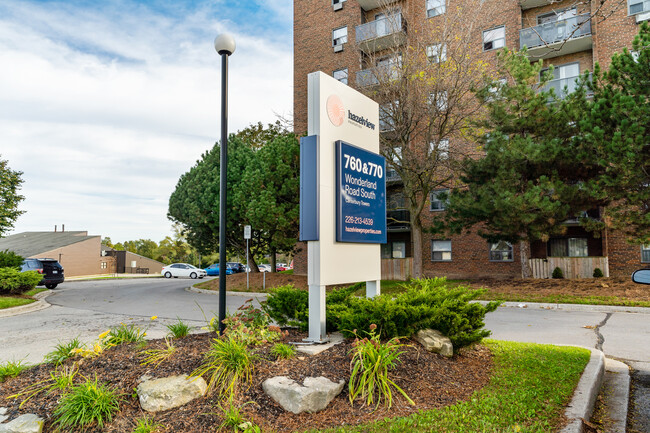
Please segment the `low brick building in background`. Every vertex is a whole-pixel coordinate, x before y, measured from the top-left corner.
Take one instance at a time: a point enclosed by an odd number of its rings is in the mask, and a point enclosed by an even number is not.
[[[122,254],[117,256],[123,257],[122,266],[117,266],[121,263],[116,256],[102,252],[106,250],[101,243],[101,235],[88,235],[88,231],[53,231],[51,232],[24,232],[0,238],[0,251],[9,250],[25,258],[49,258],[57,260],[63,266],[66,277],[113,274],[118,273],[160,273],[164,264],[129,252],[117,252]]]
[[[382,51],[392,44],[393,49],[404,43],[407,34],[443,23],[447,9],[465,7],[466,0],[294,0],[294,131],[301,136],[307,132],[307,74],[320,70],[353,87],[360,88],[375,68],[385,68],[392,60],[382,57]],[[587,71],[593,71],[596,62],[607,69],[612,55],[625,47],[629,48],[641,22],[650,19],[650,1],[628,0],[627,4],[614,0],[580,2],[572,0],[499,0],[500,13],[496,17],[483,19],[475,39],[466,42],[475,46],[477,56],[489,64],[495,64],[497,50],[502,47],[518,50],[526,46],[532,61],[543,60],[545,66],[554,65],[554,78],[548,85],[560,90],[566,86],[570,91],[577,77]],[[566,235],[530,243],[530,266],[535,277],[547,278],[556,266],[563,268],[566,277],[591,277],[595,268],[600,268],[606,276],[628,276],[633,270],[650,263],[650,248],[629,244],[619,234],[605,231],[596,235],[586,232],[574,219],[561,223],[567,225]],[[423,272],[425,276],[447,276],[451,278],[518,277],[522,274],[519,245],[505,243],[489,244],[478,235],[470,233],[442,239],[425,233],[423,240]],[[382,246],[382,273],[384,278],[405,278],[410,276],[413,250],[409,225],[388,225],[388,243]],[[438,191],[431,191],[422,221],[425,227],[444,213],[445,204],[437,200]],[[389,212],[409,212],[400,203],[398,178],[391,180],[389,175],[387,202],[394,203]],[[307,249],[305,243],[298,243],[293,272],[307,274]],[[600,218],[600,211],[590,211],[590,217]],[[486,0],[487,5],[497,0]]]

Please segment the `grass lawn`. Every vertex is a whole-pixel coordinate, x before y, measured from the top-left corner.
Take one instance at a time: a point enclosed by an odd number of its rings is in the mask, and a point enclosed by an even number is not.
[[[572,398],[573,392],[590,357],[589,350],[579,348],[485,340],[495,355],[494,375],[487,386],[473,395],[468,401],[439,410],[426,411],[407,417],[387,420],[360,426],[326,430],[330,432],[404,432],[408,431],[461,433],[488,432],[517,432],[546,433],[560,428],[566,406]]]
[[[37,294],[49,290],[46,288],[37,287],[23,294],[29,296],[33,296]]]
[[[29,304],[35,302],[34,299],[14,297],[4,296],[0,298],[0,309],[4,309]]]
[[[579,296],[566,294],[538,295],[530,293],[523,295],[517,295],[505,293],[500,293],[496,291],[486,293],[479,298],[482,300],[498,300],[512,302],[532,302],[549,303],[572,304],[602,305],[621,306],[650,307],[650,302],[639,300],[632,300],[621,298],[617,296]]]

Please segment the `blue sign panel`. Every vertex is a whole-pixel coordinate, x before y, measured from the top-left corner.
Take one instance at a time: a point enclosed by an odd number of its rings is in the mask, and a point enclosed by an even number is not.
[[[300,214],[299,237],[299,241],[319,241],[318,200],[318,136],[314,135],[300,138]]]
[[[387,238],[386,219],[386,205],[385,158],[379,155],[341,141],[336,141],[336,193],[337,207],[336,220],[337,228],[336,241],[341,242],[368,243],[385,243]]]

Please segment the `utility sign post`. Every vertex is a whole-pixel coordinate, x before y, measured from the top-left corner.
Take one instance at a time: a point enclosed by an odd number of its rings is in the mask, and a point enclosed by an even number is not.
[[[380,294],[381,265],[380,244],[386,242],[386,208],[385,159],[379,155],[379,104],[321,71],[308,74],[308,136],[301,138],[300,171],[300,240],[308,242],[309,332],[308,342],[318,343],[327,341],[325,309],[325,287],[329,285],[366,282],[366,297],[373,297]]]
[[[249,276],[250,272],[249,263],[249,241],[251,238],[251,226],[247,224],[244,228],[244,238],[246,241],[246,263],[247,285],[247,290],[249,290],[250,289],[249,284]]]

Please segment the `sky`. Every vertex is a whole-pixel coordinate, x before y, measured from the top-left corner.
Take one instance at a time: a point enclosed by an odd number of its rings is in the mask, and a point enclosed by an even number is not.
[[[215,36],[225,32],[234,35],[237,48],[229,60],[229,132],[235,132],[255,122],[273,123],[278,115],[291,116],[293,88],[292,27],[292,2],[287,0],[201,1],[166,0],[156,1],[59,1],[1,0],[0,9],[0,159],[7,160],[10,169],[23,171],[22,201],[19,207],[27,212],[18,218],[10,234],[26,231],[54,231],[54,227],[84,231],[118,242],[143,238],[158,242],[173,232],[167,216],[168,200],[180,176],[189,170],[220,137],[220,104],[221,60],[213,46]]]

